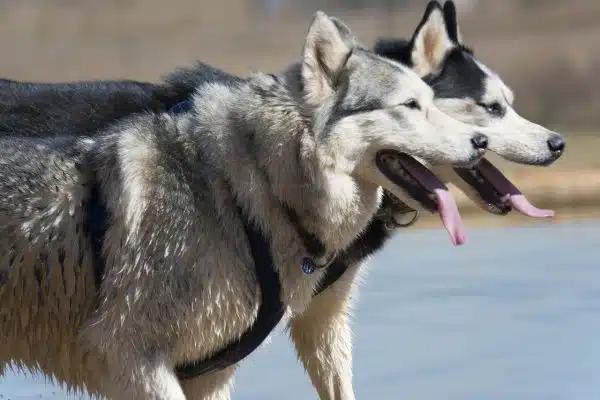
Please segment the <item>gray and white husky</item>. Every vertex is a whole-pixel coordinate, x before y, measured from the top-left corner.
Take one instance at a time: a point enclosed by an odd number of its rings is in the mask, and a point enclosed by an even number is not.
[[[345,274],[330,291],[316,300],[313,295],[324,274],[324,269],[306,272],[306,262],[319,263],[303,236],[307,233],[322,244],[325,260],[345,249],[360,235],[379,208],[383,188],[401,198],[408,198],[415,183],[437,202],[454,241],[461,241],[463,233],[455,203],[443,184],[410,156],[432,164],[468,167],[481,159],[488,139],[471,126],[448,117],[433,104],[433,92],[412,70],[360,47],[344,24],[318,11],[308,29],[301,60],[279,75],[258,74],[231,84],[214,82],[198,87],[192,111],[184,114],[146,113],[129,118],[93,137],[3,137],[0,141],[0,361],[38,369],[72,386],[115,399],[227,399],[235,364],[205,376],[181,380],[175,374],[176,366],[210,356],[239,337],[253,325],[261,308],[259,265],[251,232],[258,230],[265,240],[282,291],[278,297],[290,318],[292,338],[321,398],[353,399],[349,338],[345,310],[353,274]]]

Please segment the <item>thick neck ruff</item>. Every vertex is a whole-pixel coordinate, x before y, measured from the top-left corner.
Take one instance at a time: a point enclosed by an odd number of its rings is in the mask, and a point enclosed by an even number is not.
[[[257,279],[259,283],[261,294],[261,301],[256,320],[242,336],[208,358],[175,366],[178,379],[189,379],[215,372],[226,368],[239,362],[253,352],[266,338],[283,318],[285,307],[281,300],[281,284],[270,249],[270,243],[262,231],[252,224],[238,203],[236,206],[239,217],[243,222],[255,267]],[[303,228],[295,211],[290,207],[282,205],[290,221],[296,230],[310,256],[305,258],[301,267],[306,274],[312,273],[315,269],[327,267],[333,260],[333,255],[327,261],[320,261],[326,254],[325,246],[317,237]],[[178,114],[193,110],[193,104],[190,100],[176,104],[169,113]]]

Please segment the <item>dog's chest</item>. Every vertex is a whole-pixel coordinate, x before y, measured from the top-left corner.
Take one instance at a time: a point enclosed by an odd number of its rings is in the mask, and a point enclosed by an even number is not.
[[[179,333],[179,339],[174,350],[173,359],[177,364],[206,359],[217,352],[225,348],[239,337],[252,326],[256,318],[258,307],[260,303],[258,298],[251,302],[246,299],[233,288],[224,288],[213,294],[214,298],[209,302],[199,302],[192,308],[199,311],[189,316],[184,324],[180,325],[182,329]]]
[[[331,201],[321,206],[322,214],[322,220],[319,221],[319,227],[320,234],[330,251],[340,251],[344,249],[360,235],[374,216],[381,202],[382,193],[380,188],[365,184],[355,185],[352,191],[346,190],[349,194],[345,196],[340,194],[334,199],[337,201]],[[339,193],[344,193],[340,189]]]

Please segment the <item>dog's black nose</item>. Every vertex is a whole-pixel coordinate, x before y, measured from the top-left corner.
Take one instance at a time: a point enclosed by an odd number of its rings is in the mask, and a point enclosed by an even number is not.
[[[482,150],[487,148],[488,144],[488,138],[485,134],[477,133],[471,138],[471,142],[474,148],[478,150]]]
[[[559,135],[553,135],[547,142],[550,151],[556,154],[559,154],[563,152],[565,148],[565,141],[563,137]]]

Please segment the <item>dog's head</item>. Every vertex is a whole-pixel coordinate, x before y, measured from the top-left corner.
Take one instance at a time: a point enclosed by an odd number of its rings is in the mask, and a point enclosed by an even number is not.
[[[485,151],[488,139],[473,128],[442,113],[433,103],[433,91],[410,69],[394,61],[381,57],[358,45],[347,27],[340,21],[317,12],[310,27],[304,47],[300,76],[303,99],[313,125],[315,137],[325,167],[341,170],[357,178],[357,182],[368,182],[384,188],[398,197],[417,207],[439,210],[447,227],[456,223],[457,214],[455,205],[445,186],[432,174],[411,156],[416,156],[432,165],[468,166],[477,162]]]
[[[476,59],[472,51],[463,44],[458,24],[456,9],[453,1],[446,1],[443,7],[436,1],[430,1],[424,15],[410,41],[380,39],[375,46],[375,52],[409,66],[423,78],[433,89],[437,106],[447,114],[463,122],[480,127],[490,140],[488,149],[507,159],[521,164],[548,165],[557,160],[564,151],[565,143],[562,136],[520,116],[513,108],[513,93],[497,74]],[[437,168],[436,173],[460,187],[468,196],[492,213],[505,214],[513,207],[530,216],[550,216],[551,212],[534,208],[508,180],[486,159],[478,167],[470,169],[459,169]]]

